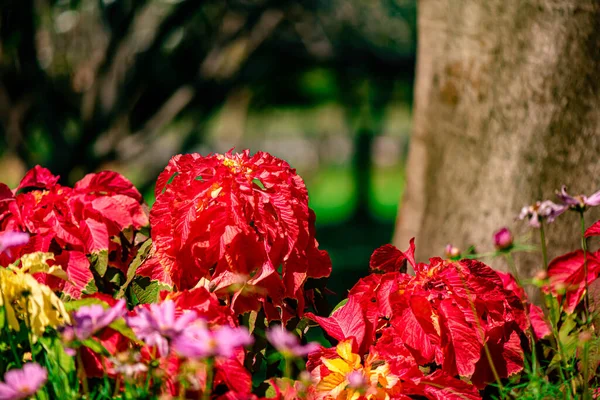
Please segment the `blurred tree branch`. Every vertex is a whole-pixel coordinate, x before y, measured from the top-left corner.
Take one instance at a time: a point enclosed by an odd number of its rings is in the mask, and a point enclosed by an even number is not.
[[[159,139],[174,121],[185,118],[199,127],[227,98],[232,91],[261,79],[269,81],[271,75],[289,74],[297,68],[299,59],[305,65],[327,64],[342,71],[356,64],[367,70],[377,65],[377,49],[389,44],[376,42],[382,31],[372,31],[366,12],[379,17],[388,14],[387,1],[377,2],[376,6],[356,0],[339,4],[339,0],[298,2],[290,0],[181,0],[176,2],[160,0],[103,1],[89,0],[66,2],[35,0],[6,0],[0,10],[0,125],[8,152],[16,153],[29,166],[41,162],[68,181],[113,161],[128,161],[145,154],[149,164],[148,171],[158,171],[162,165],[149,152],[157,151],[164,159]],[[185,128],[178,133],[179,152],[203,141],[202,130]],[[364,34],[364,46],[358,53],[352,39]],[[390,20],[389,26],[396,30],[407,22]],[[400,61],[412,64],[412,58],[398,52]]]

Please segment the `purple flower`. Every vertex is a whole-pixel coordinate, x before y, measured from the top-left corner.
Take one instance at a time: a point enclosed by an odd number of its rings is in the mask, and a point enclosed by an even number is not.
[[[301,357],[306,355],[311,352],[315,351],[319,348],[319,344],[314,342],[309,343],[305,345],[301,345],[298,338],[292,333],[288,331],[280,325],[269,329],[266,333],[267,338],[272,345],[281,353],[285,356]]]
[[[10,256],[10,248],[23,245],[28,243],[29,239],[29,234],[24,232],[12,231],[5,231],[0,233],[0,253],[7,252]]]
[[[253,343],[253,339],[245,327],[237,327],[221,326],[211,330],[203,320],[198,320],[197,323],[191,326],[181,335],[173,341],[173,347],[180,355],[190,358],[204,358],[217,356],[229,358],[233,355],[236,349]]]
[[[545,219],[550,223],[554,221],[554,219],[567,210],[568,207],[562,205],[558,205],[548,200],[542,202],[538,201],[532,205],[523,207],[518,218],[522,220],[527,218],[531,227],[539,228],[541,225],[541,221]]]
[[[95,304],[88,306],[84,306],[77,310],[73,315],[74,326],[72,327],[74,336],[80,340],[84,340],[90,337],[96,332],[109,325],[117,319],[123,316],[125,312],[125,308],[126,304],[124,300],[119,300],[113,307],[106,309],[101,304]]]
[[[189,324],[197,319],[197,315],[195,311],[189,311],[185,312],[180,316],[176,318],[175,311],[175,303],[171,300],[166,300],[159,304],[152,304],[148,307],[137,307],[138,314],[127,319],[128,325],[133,329],[137,336],[150,346],[157,346],[160,356],[166,356],[169,351],[169,341],[174,341],[181,335],[185,328],[189,328]]]
[[[352,371],[346,375],[346,378],[348,382],[348,386],[353,389],[364,389],[367,387],[368,383],[367,379],[361,371]]]
[[[560,192],[557,192],[557,195],[563,205],[577,211],[585,211],[589,207],[594,207],[600,205],[600,191],[598,191],[588,197],[584,195],[570,196],[566,191],[566,186],[563,185]]]
[[[495,232],[493,238],[495,247],[499,250],[506,250],[512,247],[513,243],[513,237],[509,229],[504,227],[499,230]]]
[[[27,363],[20,369],[14,369],[5,373],[4,378],[4,383],[0,383],[0,400],[15,400],[27,398],[32,396],[43,386],[47,379],[47,370],[36,363]]]

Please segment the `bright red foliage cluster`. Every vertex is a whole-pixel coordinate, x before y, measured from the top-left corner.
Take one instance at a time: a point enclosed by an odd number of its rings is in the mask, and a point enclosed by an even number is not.
[[[15,190],[11,190],[5,185],[0,183],[0,231],[24,231],[31,234],[30,242],[13,253],[10,259],[5,253],[0,260],[0,265],[6,265],[23,254],[39,251],[55,253],[54,263],[62,266],[68,275],[69,281],[42,274],[37,277],[54,289],[60,290],[73,298],[79,298],[83,292],[93,292],[95,288],[88,255],[106,252],[107,264],[125,271],[132,259],[123,250],[126,239],[121,233],[128,228],[139,229],[148,224],[148,216],[142,205],[142,197],[136,188],[126,179],[118,173],[106,171],[95,174],[88,174],[71,188],[58,184],[59,177],[51,174],[47,169],[37,166],[27,173]]]
[[[543,289],[547,293],[551,293],[556,296],[560,304],[563,304],[563,309],[568,313],[573,313],[583,297],[586,287],[598,278],[600,274],[600,251],[594,252],[588,252],[584,255],[583,250],[578,250],[558,257],[551,261],[548,267],[548,272],[549,284]],[[587,266],[587,278],[585,271]]]
[[[308,206],[308,194],[303,181],[286,162],[263,152],[250,156],[249,151],[237,154],[213,155],[188,154],[173,157],[158,179],[155,192],[156,200],[150,215],[153,245],[153,254],[137,272],[179,290],[192,288],[202,282],[221,298],[232,296],[228,301],[237,313],[264,308],[269,320],[280,319],[284,321],[295,315],[302,315],[306,297],[311,296],[303,289],[307,279],[328,277],[331,271],[331,262],[326,252],[319,250],[314,231],[315,216]]]
[[[522,339],[529,327],[525,306],[518,293],[505,287],[499,274],[488,266],[478,261],[466,260],[455,262],[433,257],[428,264],[414,262],[414,245],[412,241],[408,252],[402,252],[388,245],[376,251],[371,260],[371,267],[375,272],[359,281],[350,291],[347,303],[327,318],[309,314],[329,335],[338,340],[352,339],[355,353],[362,354],[377,351],[378,356],[391,365],[391,372],[403,379],[405,389],[424,379],[439,379],[439,384],[447,385],[457,376],[464,377],[479,389],[494,380],[484,347],[486,343],[498,374],[502,378],[521,372],[523,365]],[[414,276],[401,272],[407,259],[415,270]],[[419,367],[434,367],[431,375],[425,375]],[[406,394],[418,394],[418,385]]]

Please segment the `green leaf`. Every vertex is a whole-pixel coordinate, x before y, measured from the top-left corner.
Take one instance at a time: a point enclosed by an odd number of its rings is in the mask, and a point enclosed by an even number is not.
[[[144,304],[155,303],[158,301],[159,292],[162,290],[170,290],[171,288],[165,285],[161,284],[157,281],[152,281],[147,277],[143,277],[137,276],[133,281],[131,285],[133,291],[140,304]]]
[[[98,273],[100,277],[104,277],[108,267],[108,250],[102,250],[102,251],[89,255],[88,258],[90,262],[90,267]]]
[[[99,342],[91,338],[85,340],[81,342],[83,346],[84,346],[88,348],[96,353],[107,356],[110,356],[110,354],[106,348]]]
[[[125,320],[121,318],[115,321],[109,325],[109,327],[120,333],[124,336],[128,338],[138,344],[143,345],[143,344],[137,337],[131,328],[126,324]]]
[[[334,313],[335,311],[344,306],[348,302],[348,298],[347,298],[345,299],[344,299],[335,306],[330,315]]]
[[[75,370],[75,364],[74,359],[65,352],[64,347],[62,343],[57,336],[43,336],[38,339],[41,345],[48,355],[48,359],[53,360],[60,369],[63,372],[68,375]]]
[[[96,298],[85,298],[83,299],[76,300],[65,302],[64,303],[65,308],[68,312],[76,310],[84,306],[89,306],[95,304],[100,304],[106,308],[110,306],[105,302]]]
[[[263,191],[264,190],[266,189],[264,185],[258,178],[254,178],[253,181],[253,183],[260,187]]]
[[[121,287],[116,297],[117,299],[124,298],[126,290],[136,276],[135,274],[138,268],[147,257],[151,248],[152,240],[148,239],[140,247],[136,256],[128,268],[125,283]]]
[[[122,285],[125,280],[123,272],[117,268],[109,267],[106,274],[104,280],[108,282],[114,286],[119,287]]]
[[[86,286],[82,291],[83,294],[93,294],[99,291],[94,280],[92,279]]]

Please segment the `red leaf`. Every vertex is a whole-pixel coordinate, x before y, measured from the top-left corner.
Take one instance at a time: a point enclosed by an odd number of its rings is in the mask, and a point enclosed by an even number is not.
[[[55,186],[59,179],[59,176],[54,176],[49,170],[38,165],[35,166],[35,167],[28,171],[20,183],[16,190],[18,192],[26,188],[40,188],[49,189],[54,186]]]
[[[328,318],[317,316],[312,313],[307,313],[305,316],[315,321],[325,330],[327,334],[340,341],[348,339],[353,339],[353,352],[363,347],[363,342],[365,335],[366,325],[361,307],[357,301],[353,296],[348,298],[348,302],[343,306],[338,309]]]
[[[550,289],[554,294],[560,284],[566,289],[564,309],[567,313],[572,313],[582,298],[585,289],[586,279],[588,284],[595,280],[600,270],[600,263],[596,257],[591,253],[587,253],[587,262],[588,276],[584,277],[585,271],[583,250],[578,250],[558,257],[551,261],[548,267],[548,274],[550,282]]]
[[[132,226],[138,229],[148,224],[148,218],[138,202],[134,199],[130,197],[122,195],[115,195],[113,196],[104,196],[96,198],[92,202],[93,209],[97,211],[107,220],[114,223],[119,231]]]
[[[514,330],[516,324],[508,324],[505,326],[496,327],[487,332],[486,344],[491,356],[492,361],[496,370],[501,378],[505,378],[520,372],[523,368],[523,358],[524,354],[519,336],[518,331]],[[471,378],[472,383],[479,388],[482,389],[488,384],[496,380],[491,370],[490,365],[485,353],[485,349],[481,349],[481,356],[475,368],[475,372]]]
[[[439,336],[432,321],[435,316],[432,308],[429,302],[426,298],[418,296],[411,296],[409,300],[409,307],[404,309],[401,314],[396,316],[393,320],[393,324],[399,337],[420,364],[427,364],[433,361],[436,348],[439,347],[440,341]]]
[[[106,225],[93,219],[86,219],[80,223],[80,229],[86,252],[91,253],[99,252],[103,250],[108,250],[109,246],[109,238]]]
[[[88,259],[82,252],[76,251],[63,251],[60,255],[56,256],[54,264],[61,265],[66,272],[69,278],[69,282],[64,282],[63,292],[72,298],[79,299],[86,288],[94,279],[93,275],[90,269],[90,265]]]
[[[409,249],[405,252],[401,251],[393,245],[389,244],[384,245],[375,250],[371,256],[370,261],[370,267],[371,271],[392,272],[406,272],[407,266],[407,261],[410,262],[411,266],[415,267],[414,253],[415,249],[414,242],[414,237],[410,241]]]
[[[387,244],[375,250],[371,256],[369,266],[371,271],[392,272],[406,272],[407,267],[406,266],[407,257],[401,251],[391,244]]]
[[[476,400],[481,399],[477,388],[470,384],[447,374],[440,370],[438,370],[433,373],[419,380],[419,384],[424,386],[424,391],[427,398],[434,400]]]
[[[600,220],[599,220],[589,227],[585,232],[585,237],[598,236],[600,236]]]
[[[113,171],[101,171],[103,172],[89,174],[87,175],[75,184],[74,189],[85,194],[93,194],[98,196],[102,196],[118,194],[130,197],[141,203],[142,201],[142,197],[138,190],[134,187],[132,183],[120,174]]]
[[[173,262],[168,259],[163,257],[160,260],[156,257],[149,257],[140,265],[136,271],[136,275],[149,277],[153,281],[157,281],[162,284],[171,287],[174,285],[171,276],[170,271],[172,267]]]
[[[547,338],[551,333],[551,329],[549,325],[544,316],[542,309],[536,305],[530,304],[529,307],[529,319],[535,335],[537,339]]]
[[[248,370],[243,366],[239,360],[234,357],[229,359],[223,359],[217,360],[215,367],[216,368],[215,383],[217,385],[221,382],[225,384],[229,389],[239,393],[250,394],[252,387],[252,379]]]
[[[444,351],[444,355],[443,370],[452,375],[458,374],[459,376],[469,377],[474,373],[476,362],[480,359],[482,346],[481,339],[481,334],[475,326],[467,322],[463,313],[451,300],[443,300],[440,304],[439,309],[440,313],[443,318],[444,332],[442,336],[442,347]]]

